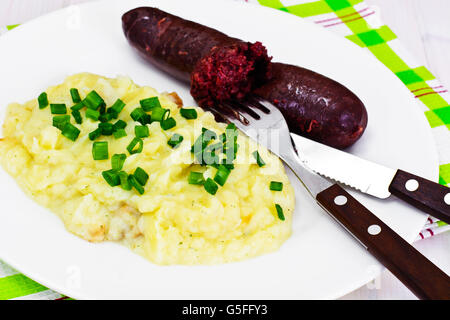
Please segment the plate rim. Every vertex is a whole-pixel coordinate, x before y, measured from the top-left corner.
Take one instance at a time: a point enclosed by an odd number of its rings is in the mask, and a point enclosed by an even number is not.
[[[62,292],[67,290],[60,290],[59,286],[45,280],[41,281],[41,277],[32,275],[25,270],[25,272],[20,271],[16,266],[15,262],[1,256],[1,259],[21,273],[50,289],[62,294]],[[2,35],[1,38],[7,37],[11,37],[25,26],[27,26],[33,23],[37,23],[42,19],[48,18],[49,16],[58,15],[68,8],[66,7],[37,17],[26,22],[14,29]],[[336,299],[345,295],[375,279],[384,269],[384,267],[374,276],[368,276],[369,280],[361,280],[362,284],[348,285],[353,289],[341,289],[340,292],[342,293],[325,299]],[[240,6],[246,6],[251,5],[267,11],[274,11],[274,9],[257,5],[253,3],[249,3],[233,2],[233,5]],[[90,2],[73,5],[77,7],[80,6],[84,7],[97,5],[100,3],[107,3],[108,0],[99,0]],[[310,22],[303,19],[298,19],[303,23],[308,24],[312,27],[316,28],[320,32],[325,32],[320,27]],[[435,168],[436,177],[434,178],[435,182],[439,176],[438,163],[437,161]],[[86,299],[86,297],[81,297],[76,294],[70,294],[70,297],[78,299]],[[327,33],[343,42],[343,39],[334,33],[329,32]],[[436,159],[438,154],[436,144],[432,147],[435,151]],[[383,64],[376,59],[374,59],[379,65],[385,67]],[[223,3],[228,3],[231,1],[219,0]],[[411,243],[415,240],[405,239],[410,243]],[[422,115],[422,120],[426,121],[425,117]],[[424,216],[424,221],[426,221],[427,216]],[[288,14],[290,13],[280,12],[282,14]],[[429,128],[429,132],[431,133],[431,128]]]

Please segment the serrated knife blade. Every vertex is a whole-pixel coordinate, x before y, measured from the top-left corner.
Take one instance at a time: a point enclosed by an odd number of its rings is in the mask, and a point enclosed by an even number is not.
[[[304,165],[314,172],[348,186],[373,196],[383,199],[388,198],[391,194],[417,208],[445,222],[450,223],[450,188],[445,186],[399,169],[393,169],[358,157],[349,153],[336,149],[327,146],[297,135],[291,135],[294,142],[298,150],[302,151],[298,153],[300,159]]]
[[[298,149],[301,150],[300,157],[303,163],[314,172],[332,179],[353,188],[376,197],[384,199],[390,196],[389,186],[393,179],[397,170],[392,169],[364,159],[360,158],[349,153],[338,150],[297,135],[293,135],[293,139]]]

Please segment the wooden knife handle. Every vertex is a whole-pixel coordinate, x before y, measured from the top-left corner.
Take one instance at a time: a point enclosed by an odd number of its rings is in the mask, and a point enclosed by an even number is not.
[[[401,170],[398,170],[393,180],[390,185],[389,190],[392,194],[419,209],[445,222],[450,224],[450,188]]]
[[[450,277],[442,271],[384,223],[342,188],[336,184],[319,193],[316,198],[319,204],[324,208],[364,245],[373,256],[388,269],[420,299],[450,299]]]

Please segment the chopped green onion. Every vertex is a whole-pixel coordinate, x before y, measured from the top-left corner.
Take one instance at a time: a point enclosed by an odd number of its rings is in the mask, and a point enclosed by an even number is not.
[[[53,126],[61,130],[63,130],[63,129],[67,122],[68,124],[70,121],[70,116],[68,115],[61,115],[57,116],[54,116],[53,119]]]
[[[155,121],[160,122],[167,119],[168,118],[170,114],[170,110],[169,109],[159,108],[161,107],[152,109],[151,117],[151,121],[153,122]]]
[[[142,138],[149,137],[149,128],[145,125],[143,126],[135,126],[135,136],[138,138]]]
[[[227,159],[222,159],[222,161],[221,165],[225,167],[230,170],[233,170],[235,168],[233,163],[230,163],[232,164],[227,163]]]
[[[252,154],[256,160],[259,167],[261,167],[265,166],[266,163],[264,161],[259,154],[259,152],[258,151],[254,151]]]
[[[106,122],[107,122],[113,119],[114,117],[114,115],[110,113],[102,113],[104,114],[100,114],[99,119],[99,121],[103,123]]]
[[[137,167],[133,175],[139,183],[143,186],[145,186],[149,178],[149,176],[142,168],[138,167]]]
[[[67,113],[67,109],[65,104],[50,104],[51,112],[53,114],[65,114]]]
[[[191,109],[181,108],[180,111],[181,116],[187,119],[197,119],[198,115],[197,116],[197,111],[195,109]]]
[[[128,178],[128,180],[131,186],[133,186],[138,192],[138,193],[142,194],[146,191],[145,190],[142,185],[138,182],[134,175],[129,175]]]
[[[142,108],[146,111],[150,111],[155,108],[161,108],[161,105],[158,97],[152,97],[150,98],[144,99],[140,101],[140,104]]]
[[[127,191],[129,191],[133,188],[132,187],[128,179],[128,175],[129,176],[126,172],[122,171],[120,171],[118,175],[119,175],[120,183],[121,188]]]
[[[171,137],[168,141],[168,145],[172,147],[172,148],[176,148],[183,140],[185,138],[181,135],[176,133],[171,136]]]
[[[134,138],[131,142],[127,147],[127,149],[131,155],[132,154],[141,153],[143,149],[143,140],[139,138]],[[137,145],[137,149],[136,147]]]
[[[100,112],[96,110],[88,108],[87,110],[86,108],[86,114],[85,112],[86,117],[94,121],[98,121],[100,116]]]
[[[110,186],[114,187],[120,185],[120,180],[119,175],[117,171],[113,169],[110,170],[101,172],[103,177]]]
[[[202,128],[202,134],[198,137],[194,143],[191,148],[191,152],[195,154],[196,154],[203,151],[211,140],[216,140],[217,136],[215,132],[207,129],[206,128]]]
[[[47,107],[49,105],[47,93],[46,92],[42,92],[39,96],[38,99],[39,109],[43,109]]]
[[[105,122],[107,123],[100,123],[98,124],[98,128],[102,130],[101,131],[102,135],[109,136],[113,134],[113,124],[109,123]]]
[[[71,109],[73,111],[79,111],[83,108],[85,107],[83,103],[81,102],[79,103],[78,103],[72,106]]]
[[[275,204],[275,206],[278,216],[279,219],[283,221],[285,220],[285,218],[282,207],[278,204]]]
[[[95,142],[94,141],[92,151],[94,161],[95,160],[107,160],[109,156],[108,151],[108,142],[104,141],[99,141],[101,142]]]
[[[228,168],[222,165],[220,165],[219,168],[214,177],[214,181],[218,183],[220,186],[224,186],[225,183],[228,177],[231,172]]]
[[[141,119],[145,117],[146,113],[143,108],[137,108],[133,110],[130,115],[131,117],[134,121],[139,121],[139,123]]]
[[[169,118],[160,122],[160,125],[163,130],[168,130],[176,126],[176,120],[172,117]]]
[[[121,111],[122,111],[126,104],[120,99],[117,99],[115,103],[108,109],[108,112],[112,114],[115,117],[113,118],[117,118]]]
[[[191,171],[188,177],[188,182],[189,184],[198,185],[202,185],[206,182],[205,181],[203,174],[200,172],[195,172]]]
[[[80,133],[80,130],[76,127],[69,123],[66,123],[62,130],[62,135],[71,140],[74,141],[77,139]]]
[[[98,93],[94,90],[90,92],[83,101],[84,104],[90,109],[96,110],[100,107],[102,107],[106,105],[105,102]]]
[[[80,111],[76,110],[74,110],[72,111],[72,115],[74,118],[76,123],[78,124],[82,124],[82,117]]]
[[[104,104],[103,103],[100,107],[99,111],[101,115],[105,114],[106,112],[106,105]]]
[[[79,92],[76,88],[72,88],[71,87],[70,92],[72,99],[72,101],[75,103],[80,103],[81,101],[80,94],[79,96]]]
[[[114,154],[111,158],[112,169],[119,171],[122,170],[124,164],[126,159],[126,154]]]
[[[126,122],[122,120],[118,120],[113,126],[113,131],[116,131],[120,129],[124,129],[127,125],[127,123]]]
[[[101,135],[101,130],[102,129],[98,128],[97,129],[89,133],[89,138],[92,142],[93,141],[100,137]]]
[[[206,191],[212,195],[215,195],[218,189],[218,187],[216,183],[211,178],[207,178],[204,184],[204,187]]]
[[[119,129],[115,131],[113,131],[113,135],[115,139],[119,139],[123,137],[127,136],[127,134],[125,130],[123,129]]]
[[[270,183],[270,190],[275,191],[282,191],[283,187],[283,183],[282,182],[272,181]]]

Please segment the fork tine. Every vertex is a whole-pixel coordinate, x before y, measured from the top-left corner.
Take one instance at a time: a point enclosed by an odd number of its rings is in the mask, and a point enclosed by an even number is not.
[[[209,107],[208,110],[209,111],[214,115],[215,119],[217,122],[221,122],[230,123],[231,121],[220,112],[214,107]]]
[[[256,108],[267,114],[271,113],[270,112],[270,110],[262,104],[261,104],[260,100],[257,96],[251,95],[247,97],[246,102],[248,104],[252,107]]]
[[[245,101],[240,101],[236,100],[229,103],[236,109],[237,106],[237,108],[241,113],[245,113],[251,117],[257,120],[259,120],[261,119],[261,115],[258,114],[250,104]]]

